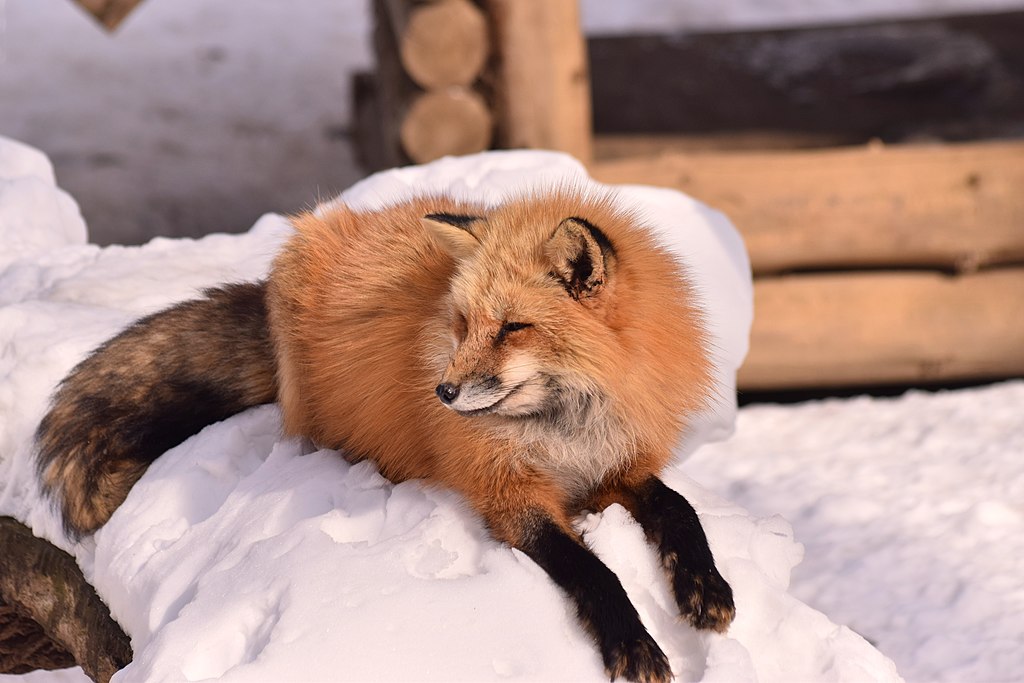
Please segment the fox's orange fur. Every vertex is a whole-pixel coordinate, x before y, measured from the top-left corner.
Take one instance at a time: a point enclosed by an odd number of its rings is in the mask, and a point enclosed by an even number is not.
[[[615,208],[610,197],[589,198],[570,191],[551,196],[518,200],[493,209],[428,198],[373,213],[356,213],[342,206],[294,220],[297,233],[276,261],[270,283],[270,314],[277,351],[281,401],[287,430],[344,450],[353,458],[371,457],[391,480],[423,478],[460,490],[501,539],[517,544],[525,516],[540,508],[568,530],[570,517],[616,480],[639,481],[664,469],[689,415],[702,408],[710,388],[710,364],[699,310],[675,260],[655,243],[634,217]],[[552,416],[518,415],[509,405],[490,415],[466,416],[445,407],[433,394],[437,383],[521,371],[577,390],[591,405],[549,406]],[[614,247],[600,290],[577,301],[552,277],[558,228],[572,216],[600,227]],[[432,212],[483,217],[471,226],[479,241],[458,228],[422,218]],[[504,322],[527,322],[531,327],[511,332],[497,346],[493,340]]]

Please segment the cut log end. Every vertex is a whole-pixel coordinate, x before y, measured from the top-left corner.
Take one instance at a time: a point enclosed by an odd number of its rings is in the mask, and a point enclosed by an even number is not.
[[[454,86],[467,86],[472,84],[482,72],[490,51],[486,19],[482,11],[468,0],[442,0],[413,8],[404,26],[397,29],[401,63],[412,80],[426,90]]]
[[[424,163],[448,155],[461,155],[483,151],[490,147],[493,124],[491,115],[482,97],[471,91],[461,88],[450,88],[443,90],[427,92],[416,98],[408,109],[400,128],[400,140],[403,149],[414,163]]]

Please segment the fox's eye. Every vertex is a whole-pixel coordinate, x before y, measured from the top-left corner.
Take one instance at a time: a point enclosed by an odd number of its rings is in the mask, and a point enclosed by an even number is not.
[[[495,337],[495,343],[501,343],[508,334],[534,326],[532,324],[521,322],[504,322]]]

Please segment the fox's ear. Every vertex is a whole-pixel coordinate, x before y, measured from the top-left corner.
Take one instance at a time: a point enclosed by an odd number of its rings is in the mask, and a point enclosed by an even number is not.
[[[577,217],[570,217],[562,221],[545,245],[545,253],[553,267],[553,273],[560,281],[570,295],[577,300],[584,300],[597,295],[604,289],[608,278],[609,259],[614,253],[614,249],[604,233],[588,221]]]
[[[426,230],[435,236],[441,244],[456,260],[461,260],[474,252],[480,246],[479,238],[475,230],[484,220],[479,216],[443,213],[432,213],[424,216],[421,221]]]

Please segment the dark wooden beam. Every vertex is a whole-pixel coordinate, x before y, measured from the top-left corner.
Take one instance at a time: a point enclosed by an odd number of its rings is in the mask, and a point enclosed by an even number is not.
[[[761,131],[896,141],[926,137],[952,140],[1024,134],[1024,12],[780,30],[592,38],[588,44],[596,132],[670,132],[699,134]]]

